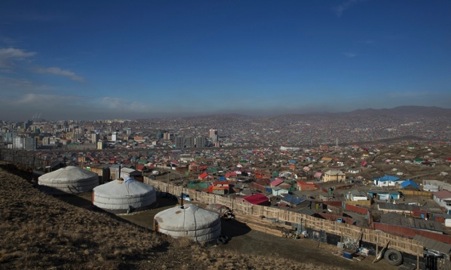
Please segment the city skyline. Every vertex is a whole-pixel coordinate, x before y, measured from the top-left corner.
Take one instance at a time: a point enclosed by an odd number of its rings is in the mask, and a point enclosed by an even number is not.
[[[37,115],[49,120],[71,119],[84,120],[119,118],[133,119],[166,116],[212,114],[221,113],[266,114],[349,111],[368,108],[390,108],[407,105],[432,106],[451,108],[451,40],[449,35],[451,28],[451,1],[393,1],[347,0],[343,1],[136,1],[131,3],[104,1],[50,1],[42,2],[20,1],[1,1],[0,10],[0,120],[25,120]]]

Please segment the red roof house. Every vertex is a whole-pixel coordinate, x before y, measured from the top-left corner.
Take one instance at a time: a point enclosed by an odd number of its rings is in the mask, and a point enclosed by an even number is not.
[[[270,205],[270,202],[268,198],[264,195],[260,193],[255,193],[257,194],[250,195],[243,198],[243,199],[252,204],[257,205]]]
[[[315,190],[319,189],[318,188],[318,187],[315,183],[311,182],[308,182],[299,180],[298,182],[297,180],[297,186],[300,191]]]
[[[209,186],[208,191],[208,192],[218,194],[225,194],[229,193],[230,187],[229,182],[227,181],[215,181]]]
[[[270,185],[271,187],[275,187],[281,184],[282,182],[283,184],[283,179],[281,178],[277,178],[271,182]]]
[[[204,172],[198,176],[198,179],[201,180],[206,180],[208,176],[209,176],[207,172]]]

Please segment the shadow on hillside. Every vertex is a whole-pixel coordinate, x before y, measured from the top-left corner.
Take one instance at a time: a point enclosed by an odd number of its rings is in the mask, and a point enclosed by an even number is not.
[[[90,211],[104,214],[117,221],[129,224],[138,228],[143,229],[150,232],[151,229],[145,228],[118,216],[114,213],[107,211],[93,205],[91,200],[92,192],[88,192],[84,193],[76,194],[63,193],[59,190],[51,187],[45,186],[36,186],[36,188],[42,192],[59,200],[77,207]]]
[[[251,231],[251,228],[249,227],[244,223],[240,222],[236,220],[226,220],[222,219],[221,221],[222,233],[223,234],[231,238],[236,237],[247,234]]]
[[[5,164],[0,164],[0,168],[10,173],[18,176],[28,181],[28,182],[32,182],[33,176],[33,172],[30,172],[19,169],[18,167],[13,164],[9,163],[3,163]]]
[[[177,205],[178,203],[177,197],[171,194],[162,192],[157,192],[157,201],[155,207],[156,208],[160,208],[164,207],[173,206]]]

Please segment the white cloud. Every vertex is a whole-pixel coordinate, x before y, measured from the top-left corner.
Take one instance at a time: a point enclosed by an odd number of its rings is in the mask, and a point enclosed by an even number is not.
[[[12,67],[14,62],[18,60],[20,60],[34,56],[37,53],[33,52],[28,52],[24,50],[13,48],[0,48],[0,69],[8,69]]]
[[[44,93],[55,90],[54,88],[49,85],[38,82],[31,81],[25,78],[15,78],[0,76],[0,84],[3,97],[8,96],[16,96],[20,94],[27,93]]]
[[[347,0],[339,5],[333,9],[337,17],[341,17],[345,11],[349,9],[354,5],[359,2],[362,2],[366,0]]]
[[[73,102],[77,101],[81,98],[73,96],[65,96],[45,94],[40,94],[28,93],[15,100],[14,104],[21,105],[46,106],[53,105],[51,106],[58,105],[66,105]]]
[[[124,112],[128,111],[129,112],[145,112],[149,111],[149,106],[136,101],[131,101],[120,98],[112,97],[103,97],[101,98],[100,99],[100,104],[104,107],[108,109]]]
[[[58,67],[49,67],[47,68],[38,68],[37,67],[36,72],[43,74],[49,74],[58,76],[62,76],[70,79],[76,81],[80,81],[80,82],[84,81],[84,78],[71,71],[62,69]]]

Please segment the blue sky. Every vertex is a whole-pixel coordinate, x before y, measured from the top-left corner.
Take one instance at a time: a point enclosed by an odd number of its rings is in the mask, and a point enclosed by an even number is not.
[[[367,108],[389,108],[405,105],[451,107],[451,0],[424,1],[417,0],[271,1],[232,0],[178,1],[161,0],[135,1],[35,1],[1,0],[0,8],[0,120],[25,120],[37,115],[50,120],[67,119],[145,118],[175,115],[191,115],[217,113],[269,114],[274,113],[336,112]]]

